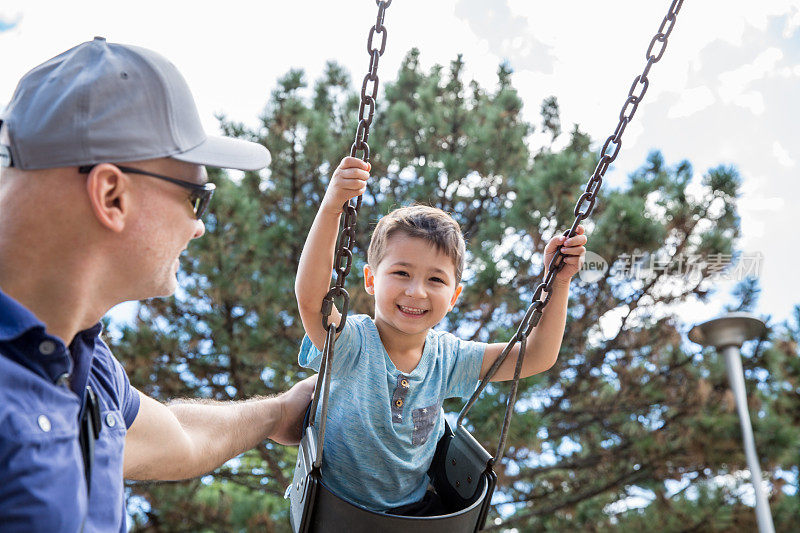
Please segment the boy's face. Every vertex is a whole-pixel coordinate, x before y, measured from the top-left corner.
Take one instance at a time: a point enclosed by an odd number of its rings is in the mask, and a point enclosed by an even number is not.
[[[460,284],[456,284],[455,267],[453,260],[427,241],[398,232],[390,237],[387,243],[387,252],[376,268],[366,265],[365,270],[365,288],[368,293],[375,296],[375,319],[378,324],[408,335],[422,334],[435,325],[452,309],[462,289]]]

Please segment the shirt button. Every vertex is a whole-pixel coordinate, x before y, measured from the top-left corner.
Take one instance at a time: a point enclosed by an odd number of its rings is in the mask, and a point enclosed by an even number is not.
[[[50,355],[54,352],[56,347],[54,342],[49,340],[44,340],[46,341],[41,342],[39,346],[39,350],[42,355]]]
[[[403,406],[403,400],[401,399],[397,399],[395,402],[395,406],[399,408]]]
[[[106,423],[108,427],[113,428],[116,424],[116,419],[112,413],[108,413],[106,416]]]
[[[48,417],[42,414],[38,417],[37,421],[39,426],[41,430],[45,432],[49,432],[51,429],[51,423]]]
[[[402,387],[407,388],[409,387],[409,383],[407,379],[402,379],[401,382]]]

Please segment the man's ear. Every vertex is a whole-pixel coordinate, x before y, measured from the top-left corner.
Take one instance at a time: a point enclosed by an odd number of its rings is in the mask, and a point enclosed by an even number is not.
[[[90,171],[86,180],[86,186],[89,200],[93,211],[99,223],[110,230],[119,233],[124,229],[126,216],[129,210],[130,196],[130,186],[129,179],[115,165],[105,163],[97,165]]]
[[[374,273],[369,265],[364,265],[364,279],[365,289],[368,294],[374,295]]]
[[[450,302],[450,305],[448,311],[452,310],[460,295],[463,289],[463,284],[459,284],[456,288]]]

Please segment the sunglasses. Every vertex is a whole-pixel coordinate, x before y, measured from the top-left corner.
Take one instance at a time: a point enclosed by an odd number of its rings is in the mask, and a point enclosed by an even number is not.
[[[189,201],[192,207],[194,214],[197,219],[201,219],[207,208],[216,187],[213,183],[198,184],[134,168],[118,165],[114,165],[121,171],[125,173],[144,175],[173,183],[182,187],[190,191]],[[88,174],[95,165],[88,165],[84,166],[80,166],[78,170],[81,173]]]

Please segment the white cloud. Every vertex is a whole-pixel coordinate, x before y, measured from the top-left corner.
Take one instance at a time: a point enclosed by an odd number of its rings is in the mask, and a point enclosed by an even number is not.
[[[800,77],[800,65],[796,65],[793,67],[784,67],[778,70],[778,75],[784,78]]]
[[[745,183],[742,190],[742,195],[738,204],[738,209],[744,234],[739,244],[744,248],[758,248],[764,245],[764,237],[771,236],[768,232],[772,229],[774,214],[783,211],[786,207],[784,199],[779,197],[765,195],[763,188],[757,185],[758,180],[766,181],[766,177],[760,176],[754,176],[754,181]]]
[[[795,7],[790,17],[788,17],[783,31],[783,38],[790,38],[795,31],[800,27],[800,8]]]
[[[719,88],[719,95],[724,103],[731,103],[750,110],[758,116],[764,112],[764,104],[762,95],[755,91],[746,91],[747,87],[754,82],[766,78],[774,72],[778,63],[783,57],[783,53],[780,49],[772,47],[764,51],[751,63],[730,71],[725,72],[719,75],[719,80],[721,84]]]
[[[776,140],[773,144],[773,154],[778,162],[782,165],[786,167],[791,167],[795,166],[795,161],[791,157],[788,151]]]
[[[730,101],[732,103],[750,111],[755,115],[763,115],[765,107],[763,96],[760,92],[753,91],[748,92],[735,95]]]
[[[681,99],[668,110],[668,118],[673,119],[689,116],[694,114],[712,105],[716,100],[711,90],[704,86],[686,90],[681,93]]]

